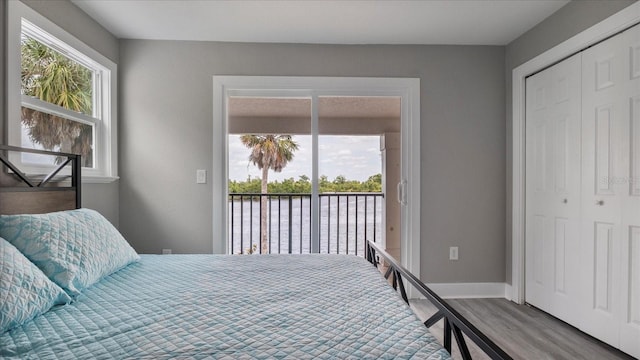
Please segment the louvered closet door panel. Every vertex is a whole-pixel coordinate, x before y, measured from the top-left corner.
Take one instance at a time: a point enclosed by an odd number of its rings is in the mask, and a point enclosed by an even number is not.
[[[640,228],[640,208],[634,175],[637,171],[638,146],[636,138],[640,107],[640,28],[636,27],[584,51],[583,57],[583,182],[582,235],[585,290],[584,296],[588,303],[588,310],[582,330],[635,356],[640,356],[639,346],[640,340],[640,298],[638,291],[640,253],[638,249],[637,235]]]
[[[526,126],[526,170],[527,174],[526,189],[526,292],[527,302],[571,323],[579,322],[580,312],[576,305],[579,295],[579,259],[576,251],[579,239],[580,187],[581,55],[578,54],[527,79]]]

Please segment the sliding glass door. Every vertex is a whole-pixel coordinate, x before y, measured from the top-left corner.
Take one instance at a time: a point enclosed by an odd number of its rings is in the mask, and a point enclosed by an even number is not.
[[[231,96],[228,100],[228,182],[229,194],[228,211],[229,227],[228,252],[232,254],[273,253],[310,253],[312,249],[312,200],[314,196],[311,183],[314,178],[311,126],[311,97],[273,96],[269,97],[243,96]]]
[[[383,188],[386,172],[383,168],[384,139],[391,134],[397,134],[400,124],[399,97],[312,96],[292,95],[250,96],[240,94],[228,97],[228,229],[228,252],[232,254],[277,253],[324,253],[364,255],[364,244],[367,239],[383,244],[387,233],[383,227],[388,223],[397,230],[391,235],[399,241],[400,231],[394,219],[399,217],[398,206],[386,206],[384,194],[388,189]],[[395,155],[394,162],[399,164],[399,154]]]
[[[301,184],[307,181],[309,212],[305,214],[306,202],[301,200],[302,232],[295,228],[295,220],[291,221],[292,231],[288,230],[289,199],[280,199],[280,239],[271,238],[270,251],[276,252],[279,243],[281,252],[331,252],[350,253],[363,246],[354,243],[357,234],[379,242],[413,273],[420,273],[420,79],[390,78],[317,77],[250,76],[213,76],[213,169],[220,170],[212,175],[212,240],[214,253],[249,253],[257,243],[256,252],[262,252],[262,230],[256,230],[252,233],[235,234],[231,243],[231,230],[243,223],[238,223],[241,198],[230,199],[230,154],[230,131],[234,124],[229,119],[232,98],[305,99],[309,105],[302,121],[309,129],[292,135],[295,140],[304,134],[310,137],[310,158],[305,161],[311,169],[311,176],[306,173],[284,175]],[[355,169],[368,161],[356,155],[352,144],[347,146],[331,144],[330,135],[352,140],[367,136],[377,136],[379,146],[368,146],[374,156],[382,159],[381,173],[362,177],[348,174],[330,174],[328,170],[340,169],[340,161],[349,158],[356,161],[345,167]],[[335,189],[327,191],[322,184],[348,184],[357,179],[359,190],[374,183],[381,188],[381,195],[375,200],[368,198],[365,211],[364,199],[356,199],[353,190],[348,193]],[[242,211],[254,212],[251,222],[262,225],[258,219],[263,205],[254,195],[253,208],[243,204]],[[352,223],[364,220],[364,213],[376,213],[376,220],[366,220],[366,227]],[[296,203],[304,194],[297,193],[292,197],[291,216],[295,219]],[[270,125],[285,121],[281,118],[254,122]],[[325,196],[331,196],[331,206],[322,204]],[[323,219],[322,208],[331,209],[331,221],[328,212]],[[263,134],[278,132],[264,129],[254,131]],[[273,237],[278,223],[274,221],[271,228]],[[242,163],[248,166],[245,153]],[[273,211],[276,200],[270,199]],[[291,110],[290,104],[280,109]],[[292,170],[296,167],[289,164],[287,169]],[[346,109],[350,114],[339,114]],[[231,211],[230,201],[236,209]],[[235,223],[231,227],[231,214]],[[386,102],[382,107],[378,100]],[[338,130],[332,127],[340,125]]]

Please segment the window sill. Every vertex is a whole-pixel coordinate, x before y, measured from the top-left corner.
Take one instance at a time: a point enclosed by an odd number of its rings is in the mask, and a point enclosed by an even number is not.
[[[99,184],[103,184],[112,183],[120,179],[118,176],[112,177],[114,176],[100,176],[86,175],[82,175],[82,183]]]

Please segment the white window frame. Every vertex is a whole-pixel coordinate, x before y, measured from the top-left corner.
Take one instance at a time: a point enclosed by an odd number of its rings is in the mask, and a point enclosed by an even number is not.
[[[414,274],[420,274],[420,245],[421,233],[420,214],[421,210],[420,147],[420,78],[320,77],[258,76],[213,76],[213,163],[212,168],[217,170],[211,179],[213,192],[213,217],[212,226],[216,235],[212,240],[214,253],[227,253],[228,235],[228,135],[227,100],[229,96],[246,96],[267,97],[272,96],[295,97],[307,97],[312,99],[312,120],[311,135],[316,138],[312,142],[313,167],[318,165],[317,130],[318,113],[317,98],[323,96],[389,96],[401,98],[401,199],[397,200],[401,202],[401,264]],[[317,217],[312,213],[312,231],[318,233]],[[312,174],[312,186],[318,186],[317,169]],[[409,297],[414,298],[419,295],[412,289],[408,289]],[[311,209],[318,209],[313,203]],[[312,192],[318,192],[315,187]]]
[[[19,1],[9,1],[8,6],[7,57],[7,144],[21,147],[21,107],[25,106],[35,110],[59,116],[77,122],[93,126],[93,168],[82,168],[82,182],[105,183],[117,180],[117,65],[113,62],[32,9]],[[93,114],[89,115],[79,113],[27,96],[21,95],[21,35],[24,30],[27,35],[94,71],[94,95]],[[14,160],[26,174],[39,174],[45,173],[54,166],[23,164],[17,156]]]

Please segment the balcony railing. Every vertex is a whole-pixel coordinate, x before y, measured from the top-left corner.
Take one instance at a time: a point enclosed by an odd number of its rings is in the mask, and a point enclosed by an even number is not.
[[[230,193],[229,198],[229,226],[230,230],[228,249],[231,254],[254,253],[263,253],[260,242],[263,213],[260,200],[266,197],[266,234],[268,246],[267,253],[277,253],[302,254],[311,252],[311,194],[268,194],[252,193],[246,194]],[[365,239],[380,241],[382,237],[382,210],[384,206],[383,193],[319,193],[319,245],[320,253],[353,254],[365,256]]]

